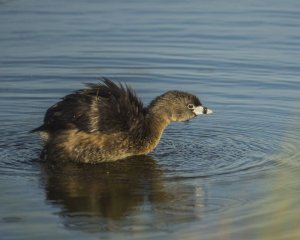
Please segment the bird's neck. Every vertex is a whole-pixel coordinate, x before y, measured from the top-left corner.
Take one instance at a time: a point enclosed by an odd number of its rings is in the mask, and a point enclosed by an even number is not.
[[[162,134],[164,130],[170,123],[171,122],[169,118],[163,114],[161,114],[153,113],[149,112],[147,121],[148,125],[148,127],[150,130],[150,136],[152,133],[152,137],[160,137]]]
[[[141,148],[143,153],[146,154],[153,150],[157,145],[159,142],[164,130],[166,127],[170,122],[164,115],[160,115],[156,113],[149,111],[145,117],[145,123],[144,130],[141,137],[142,141],[140,143]]]

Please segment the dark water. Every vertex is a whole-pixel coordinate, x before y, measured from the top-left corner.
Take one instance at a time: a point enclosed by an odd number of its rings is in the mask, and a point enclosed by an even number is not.
[[[0,231],[2,239],[236,239],[299,239],[300,205],[300,127],[299,123],[300,77],[300,2],[296,0],[280,1],[275,0],[227,1],[123,1],[8,1],[0,1]],[[167,128],[157,149],[149,155],[111,164],[87,165],[66,164],[62,165],[41,162],[38,158],[41,147],[39,137],[27,132],[41,123],[45,110],[70,91],[80,88],[87,82],[95,82],[101,75],[131,84],[145,103],[167,90],[174,89],[189,91],[200,96],[203,103],[215,111],[213,115],[194,119],[188,123],[174,123]]]

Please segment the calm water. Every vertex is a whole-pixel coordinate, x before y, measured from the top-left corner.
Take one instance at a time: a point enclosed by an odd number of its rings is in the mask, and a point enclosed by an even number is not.
[[[299,239],[300,207],[300,126],[299,122],[300,78],[300,2],[296,0],[279,1],[275,0],[227,1],[143,1],[73,1],[1,0],[0,5],[0,230],[2,239],[231,239]],[[41,124],[46,109],[72,90],[82,88],[84,83],[97,81],[102,75],[132,85],[146,104],[157,95],[171,89],[185,90],[199,95],[203,103],[215,111],[213,115],[197,118],[187,123],[174,123],[167,128],[157,149],[149,155],[111,164],[87,165],[64,164],[58,165],[42,162],[38,158],[41,147],[39,137],[28,131]]]

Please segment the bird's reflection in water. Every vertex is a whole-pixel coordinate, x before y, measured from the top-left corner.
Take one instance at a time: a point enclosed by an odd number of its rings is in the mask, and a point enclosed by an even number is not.
[[[150,156],[139,156],[116,162],[91,165],[87,164],[63,163],[42,163],[42,181],[45,188],[47,201],[60,209],[58,214],[62,217],[64,226],[69,229],[80,230],[91,232],[100,231],[111,231],[130,226],[142,226],[151,225],[161,224],[165,222],[174,221],[174,214],[177,222],[195,219],[196,215],[193,208],[190,207],[195,201],[193,195],[195,191],[187,186],[172,183],[168,184],[163,179],[163,175],[156,161]],[[173,213],[177,209],[180,214]]]

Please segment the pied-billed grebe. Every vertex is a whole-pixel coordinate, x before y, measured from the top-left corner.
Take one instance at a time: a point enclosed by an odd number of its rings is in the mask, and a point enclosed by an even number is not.
[[[166,126],[174,121],[186,121],[198,115],[212,113],[212,111],[203,106],[197,97],[189,93],[178,91],[169,91],[157,97],[145,108],[132,89],[126,85],[116,84],[105,77],[102,82],[98,84],[87,84],[88,88],[80,90],[66,96],[59,102],[49,108],[46,112],[43,125],[31,131],[34,132],[40,132],[45,144],[42,156],[46,159],[51,159],[60,161],[69,160],[79,162],[87,162],[91,163],[113,161],[131,156],[147,154],[156,147]]]

